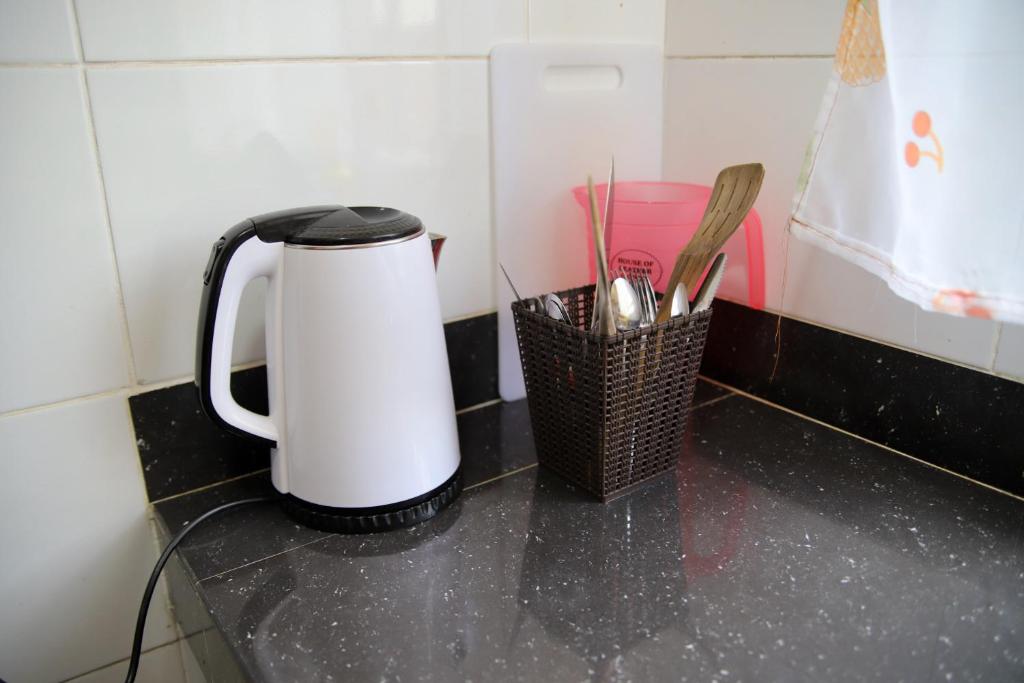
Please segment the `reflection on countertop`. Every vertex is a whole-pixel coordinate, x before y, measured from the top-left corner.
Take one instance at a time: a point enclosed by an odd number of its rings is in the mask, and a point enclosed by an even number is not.
[[[692,414],[686,449],[676,471],[621,499],[602,505],[543,469],[534,468],[526,403],[494,405],[459,417],[469,486],[456,504],[431,521],[406,530],[366,536],[332,536],[294,526],[272,504],[239,511],[214,520],[184,547],[170,586],[192,648],[208,670],[260,681],[331,680],[907,680],[1024,680],[1024,503],[787,413],[719,390]],[[263,474],[158,504],[159,519],[173,529],[215,503],[268,488]]]

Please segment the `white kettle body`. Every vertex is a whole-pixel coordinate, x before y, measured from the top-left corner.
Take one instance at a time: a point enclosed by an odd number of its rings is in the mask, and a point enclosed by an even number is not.
[[[272,484],[283,494],[284,509],[299,522],[328,531],[360,533],[403,527],[430,518],[454,500],[461,488],[460,459],[453,397],[430,238],[417,217],[386,208],[325,206],[296,209],[259,216],[237,224],[215,243],[204,277],[197,344],[196,384],[204,413],[227,430],[266,441],[271,447]],[[260,277],[267,278],[266,331],[269,415],[259,415],[240,406],[230,393],[231,350],[240,297],[247,282]]]

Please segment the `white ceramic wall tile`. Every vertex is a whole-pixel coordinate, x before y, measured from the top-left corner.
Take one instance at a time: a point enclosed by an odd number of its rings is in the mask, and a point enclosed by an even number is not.
[[[529,0],[529,38],[531,42],[637,43],[641,44],[662,45],[665,37],[665,0],[642,0],[638,2],[624,2],[620,0]]]
[[[187,639],[182,639],[178,641],[181,650],[181,654],[185,675],[186,683],[207,683],[207,680],[197,659],[192,651]]]
[[[786,244],[785,228],[790,214],[794,190],[832,63],[828,58],[766,59],[739,60],[719,59],[667,60],[665,179],[711,184],[718,169],[729,164],[758,160],[766,165],[766,179],[756,206],[764,224],[767,306],[795,316],[876,339],[985,368],[990,361],[993,327],[989,322],[923,312],[891,293],[881,281],[859,268],[794,239],[790,242],[785,300],[781,298]],[[734,280],[722,284],[722,297],[743,302],[747,300],[744,284]]]
[[[79,73],[69,68],[40,69],[0,68],[0,123],[5,147],[0,157],[0,205],[4,208],[0,223],[5,243],[0,255],[0,363],[0,412],[46,403],[123,386],[128,382],[127,359],[113,257],[104,215],[102,194],[85,113],[85,104]]]
[[[141,658],[136,680],[139,683],[193,683],[184,677],[181,657],[178,651],[179,644],[175,642],[144,653]],[[120,683],[124,681],[127,670],[127,660],[116,664],[112,665],[73,679],[67,683]]]
[[[77,61],[73,32],[70,0],[0,0],[0,62],[30,62],[61,63]]]
[[[86,60],[161,60],[277,57],[453,55],[486,55],[496,43],[523,40],[527,34],[525,0],[389,0],[382,3],[362,0],[304,0],[300,2],[281,2],[277,0],[249,0],[245,3],[199,0],[164,2],[157,0],[76,0]]]
[[[672,56],[691,56],[833,54],[837,42],[846,0],[785,0],[778,2],[739,0],[667,0],[666,54]]]
[[[993,369],[997,372],[1024,380],[1024,325],[1015,325],[1006,323],[1002,326]]]
[[[0,621],[0,655],[4,679],[24,683],[61,680],[113,663],[128,656],[138,604],[157,553],[147,517],[147,503],[126,402],[122,396],[90,400],[0,418],[1,459],[4,475],[0,480],[0,545],[4,553],[4,567],[0,575],[0,602],[5,616]],[[144,647],[154,647],[174,640],[176,635],[167,607],[164,586],[154,595]]]
[[[790,245],[787,285],[783,309],[789,313],[808,320],[849,331],[859,335],[987,369],[991,360],[995,323],[972,318],[961,318],[939,313],[924,311],[893,293],[883,281],[859,267],[816,247],[793,238]]]
[[[767,306],[777,307],[781,290],[783,231],[790,213],[794,188],[831,67],[830,59],[816,59],[686,60],[668,59],[666,65],[664,176],[666,180],[712,185],[719,169],[732,164],[759,161],[766,166],[765,181],[755,207],[763,222],[765,249]],[[719,290],[727,298],[746,302],[746,286],[730,279]]]
[[[269,64],[91,70],[88,74],[138,374],[145,381],[191,374],[201,274],[212,242],[237,221],[262,212],[298,206],[329,203],[393,206],[420,216],[431,230],[449,235],[438,273],[444,316],[449,318],[493,308],[486,62],[480,61]],[[252,305],[242,312],[235,361],[262,357],[262,310]]]

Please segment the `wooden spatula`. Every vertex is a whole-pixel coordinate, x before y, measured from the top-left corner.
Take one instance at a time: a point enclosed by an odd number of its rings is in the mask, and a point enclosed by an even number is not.
[[[693,291],[700,276],[709,261],[721,250],[725,243],[746,217],[758,194],[764,177],[764,167],[758,163],[727,167],[718,174],[709,203],[696,233],[678,256],[665,291],[672,293],[681,281],[688,291]],[[657,312],[656,323],[662,323],[670,317],[672,296],[664,296]]]

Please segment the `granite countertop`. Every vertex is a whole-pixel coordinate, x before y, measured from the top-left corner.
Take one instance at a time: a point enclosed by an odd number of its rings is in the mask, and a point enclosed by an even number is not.
[[[209,681],[503,680],[890,681],[1024,680],[1024,503],[822,425],[701,382],[678,469],[627,497],[602,505],[543,469],[536,468],[526,402],[492,405],[458,417],[467,485],[460,499],[436,518],[411,529],[365,536],[331,536],[295,525],[270,502],[228,512],[196,530],[167,571],[178,618]],[[165,534],[218,503],[272,490],[265,472],[157,504],[157,519]]]

